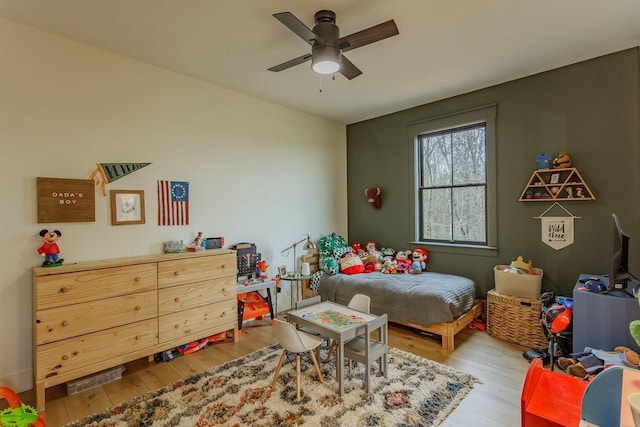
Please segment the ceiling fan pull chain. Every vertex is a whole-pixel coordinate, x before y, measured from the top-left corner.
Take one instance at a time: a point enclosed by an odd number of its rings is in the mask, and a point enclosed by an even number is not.
[[[322,93],[323,91],[322,79],[322,75],[319,75],[319,92]]]

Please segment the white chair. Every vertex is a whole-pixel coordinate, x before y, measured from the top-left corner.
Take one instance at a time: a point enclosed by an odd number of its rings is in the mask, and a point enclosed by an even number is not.
[[[298,330],[294,325],[276,318],[274,325],[274,332],[280,344],[284,348],[277,366],[272,385],[275,386],[287,352],[295,354],[296,362],[296,396],[298,403],[300,400],[300,354],[309,352],[316,370],[320,383],[323,383],[323,376],[318,364],[314,351],[323,341],[323,339]]]
[[[295,302],[295,308],[298,309],[310,306],[321,302],[321,297],[318,295],[313,297],[305,299],[300,300]],[[299,330],[322,338],[324,343],[325,339],[329,344],[330,339],[326,337],[322,336],[322,335],[303,326],[297,325],[297,329]],[[319,352],[319,346],[316,350],[317,357],[320,357]]]
[[[374,362],[378,361],[380,370],[386,379],[387,377],[388,332],[388,322],[387,315],[383,314],[376,319],[370,322],[365,325],[365,334],[354,338],[345,345],[344,352],[345,356],[349,361],[349,373],[351,376],[351,360],[365,364],[365,389],[368,394],[370,390],[370,367]],[[379,334],[375,332],[379,330]]]
[[[349,308],[368,314],[370,313],[370,297],[366,295],[362,294],[355,294],[351,299],[348,305]],[[336,344],[334,340],[331,345],[327,354],[325,361],[328,362],[332,356],[336,348]]]

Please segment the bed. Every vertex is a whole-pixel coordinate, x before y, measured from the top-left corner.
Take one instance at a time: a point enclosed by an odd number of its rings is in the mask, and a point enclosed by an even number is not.
[[[454,275],[426,272],[417,275],[407,274],[386,274],[375,272],[351,275],[339,274],[331,276],[322,274],[317,290],[323,300],[328,300],[347,305],[354,293],[367,294],[371,299],[371,312],[375,314],[387,313],[389,321],[432,333],[441,336],[443,350],[453,351],[455,347],[454,336],[473,320],[483,314],[484,304],[482,300],[475,300],[475,283],[470,279]]]

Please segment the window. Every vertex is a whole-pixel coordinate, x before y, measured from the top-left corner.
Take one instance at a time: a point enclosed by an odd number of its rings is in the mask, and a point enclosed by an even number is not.
[[[414,240],[420,243],[463,246],[495,247],[497,241],[495,226],[495,105],[414,124],[409,127],[410,139],[413,145],[414,189]]]

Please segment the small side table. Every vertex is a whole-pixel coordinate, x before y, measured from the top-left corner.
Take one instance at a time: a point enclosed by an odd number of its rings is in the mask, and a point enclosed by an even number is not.
[[[294,303],[300,300],[299,296],[300,292],[300,282],[305,280],[309,280],[313,277],[310,275],[304,275],[297,273],[289,274],[285,276],[280,278],[281,280],[290,281],[291,283],[291,309],[295,309]],[[294,292],[294,282],[295,284],[295,295]]]

